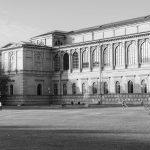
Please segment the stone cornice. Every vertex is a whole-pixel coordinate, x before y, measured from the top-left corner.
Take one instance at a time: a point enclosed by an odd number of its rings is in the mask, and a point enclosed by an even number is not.
[[[0,51],[12,50],[20,48],[29,48],[38,49],[42,49],[51,50],[52,48],[51,47],[43,46],[36,45],[28,44],[20,44],[16,46],[15,45],[11,47],[6,48],[8,47],[5,48],[1,48]]]

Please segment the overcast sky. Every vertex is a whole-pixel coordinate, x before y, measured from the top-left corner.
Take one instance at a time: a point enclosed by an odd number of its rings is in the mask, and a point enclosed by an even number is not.
[[[14,42],[26,40],[33,36],[43,33],[55,30],[59,30],[68,31],[85,28],[112,22],[139,17],[147,15],[150,15],[150,0],[0,0],[0,46],[10,42]]]

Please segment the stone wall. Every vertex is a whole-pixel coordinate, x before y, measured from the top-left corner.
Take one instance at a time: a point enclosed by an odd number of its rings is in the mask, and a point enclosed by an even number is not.
[[[48,96],[26,96],[18,95],[16,96],[9,96],[5,98],[2,98],[2,101],[3,105],[15,105],[19,106],[24,105],[35,105],[33,106],[40,105],[49,105],[50,103],[50,97]]]
[[[71,104],[73,101],[73,104],[80,104],[78,103],[82,104],[84,103],[93,104],[121,104],[121,103],[123,99],[128,103],[126,104],[141,104],[142,102],[146,104],[148,101],[149,96],[150,98],[150,94],[108,94],[106,95],[90,95],[86,97],[82,95],[70,96],[72,95],[66,96],[51,96],[50,99],[50,103],[53,104],[63,104],[61,103]]]

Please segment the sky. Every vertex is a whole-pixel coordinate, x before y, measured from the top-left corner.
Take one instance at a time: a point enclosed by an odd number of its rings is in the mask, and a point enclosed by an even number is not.
[[[90,27],[123,20],[128,19],[144,16],[150,15],[150,0],[0,0],[0,47],[10,42],[26,41],[30,38],[43,33],[49,32],[55,30],[70,31]]]

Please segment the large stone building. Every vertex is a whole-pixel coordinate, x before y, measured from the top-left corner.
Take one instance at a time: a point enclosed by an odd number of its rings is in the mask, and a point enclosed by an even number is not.
[[[87,102],[96,103],[100,102],[107,103],[117,103],[117,97],[121,97],[126,98],[129,102],[133,103],[141,102],[141,100],[147,101],[150,91],[150,16],[143,17],[97,26],[69,32],[55,31],[44,34],[34,37],[28,42],[10,43],[1,48],[2,62],[2,66],[6,74],[10,75],[11,81],[8,86],[9,88],[8,97],[5,103],[10,104],[40,104],[59,103],[65,101],[68,103],[72,102],[77,103]]]

